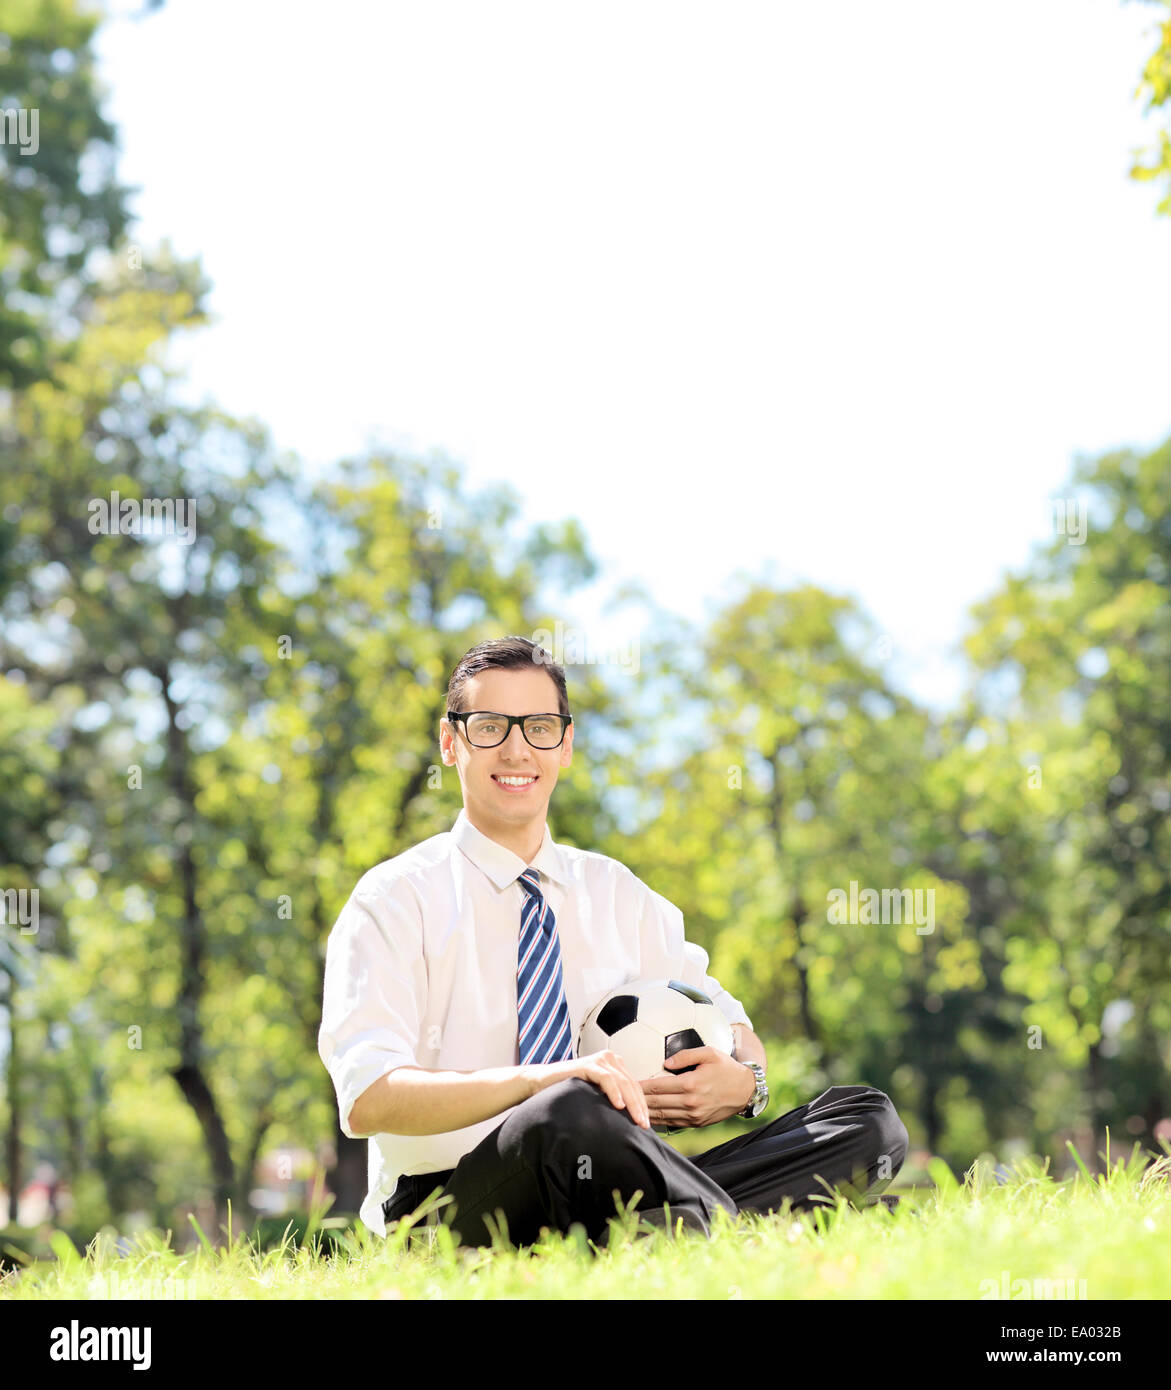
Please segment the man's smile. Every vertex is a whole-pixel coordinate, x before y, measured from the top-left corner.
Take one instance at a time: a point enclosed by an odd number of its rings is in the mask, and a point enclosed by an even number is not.
[[[512,792],[519,792],[534,784],[538,779],[537,774],[525,775],[515,775],[493,774],[491,778],[506,790]]]

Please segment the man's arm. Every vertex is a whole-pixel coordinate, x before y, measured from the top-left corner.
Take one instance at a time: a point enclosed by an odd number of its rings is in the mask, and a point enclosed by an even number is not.
[[[556,1062],[462,1071],[439,1071],[402,1064],[367,1088],[353,1105],[348,1123],[355,1136],[383,1132],[415,1136],[461,1129],[493,1117],[565,1079],[583,1078],[598,1086],[616,1108],[624,1109],[633,1122],[650,1128],[645,1095],[619,1058],[607,1050],[581,1058],[575,1057]]]
[[[434,1070],[403,1064],[377,1080],[360,1095],[351,1109],[348,1124],[356,1138],[378,1133],[416,1136],[448,1132],[479,1123],[525,1100],[536,1092],[538,1079],[545,1082],[552,1078],[537,1076],[532,1067],[522,1065],[464,1071]]]
[[[734,1022],[731,1026],[734,1040],[733,1057],[740,1062],[756,1062],[767,1070],[767,1059],[762,1042],[747,1025]]]

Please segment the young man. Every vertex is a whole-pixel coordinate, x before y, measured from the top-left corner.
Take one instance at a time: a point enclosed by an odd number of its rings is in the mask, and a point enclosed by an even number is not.
[[[682,913],[615,859],[554,842],[545,819],[560,769],[571,764],[573,736],[564,672],[541,647],[517,636],[483,642],[464,655],[451,675],[439,739],[443,762],[459,773],[464,805],[453,827],[372,868],[360,879],[328,937],[319,1053],[336,1087],[341,1127],[349,1137],[369,1136],[369,1192],[359,1215],[377,1235],[442,1188],[443,1217],[464,1245],[490,1245],[494,1226],[519,1246],[536,1242],[543,1227],[565,1231],[579,1222],[592,1240],[603,1239],[619,1195],[657,1225],[666,1218],[708,1233],[715,1208],[763,1211],[825,1199],[831,1185],[876,1192],[885,1187],[906,1157],[907,1134],[886,1094],[866,1086],[833,1086],[811,1102],[693,1158],[680,1155],[650,1127],[706,1126],[737,1114],[753,1119],[767,1103],[764,1049],[741,1005],[706,973],[707,953],[684,938]],[[588,1010],[613,986],[638,978],[675,978],[707,992],[733,1025],[735,1056],[705,1046],[677,1054],[667,1069],[696,1066],[685,1073],[636,1081],[612,1051],[575,1058],[572,1045]]]

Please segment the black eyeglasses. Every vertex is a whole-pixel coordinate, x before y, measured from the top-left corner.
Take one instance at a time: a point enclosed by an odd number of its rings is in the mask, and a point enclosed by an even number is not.
[[[523,736],[531,746],[547,751],[561,745],[567,728],[572,722],[572,716],[549,713],[511,716],[490,712],[455,712],[447,710],[447,719],[454,721],[463,721],[465,736],[474,747],[485,748],[498,746],[510,735],[513,725],[520,725]]]

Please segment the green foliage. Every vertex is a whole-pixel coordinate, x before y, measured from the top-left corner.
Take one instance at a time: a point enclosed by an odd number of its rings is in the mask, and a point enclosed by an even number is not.
[[[129,190],[117,184],[112,174],[115,131],[102,115],[91,42],[100,17],[72,0],[4,0],[0,8],[0,107],[9,112],[25,111],[25,125],[0,142],[0,179],[4,186],[0,224],[0,387],[31,385],[48,370],[43,334],[53,298],[68,295],[95,252],[114,250],[127,224],[125,201]]]

